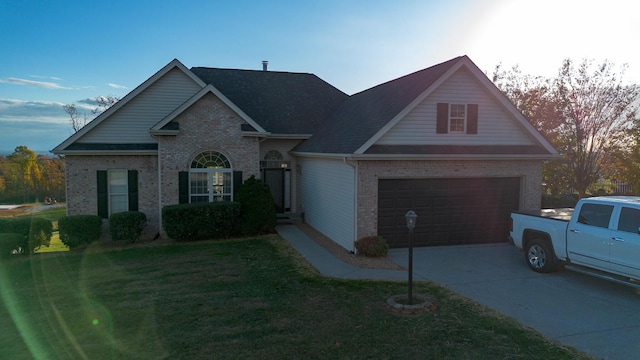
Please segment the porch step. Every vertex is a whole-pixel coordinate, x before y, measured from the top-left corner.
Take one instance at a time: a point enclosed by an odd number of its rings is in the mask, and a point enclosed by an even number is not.
[[[298,214],[291,213],[288,213],[284,214],[277,214],[277,224],[297,224],[302,223],[302,217]]]

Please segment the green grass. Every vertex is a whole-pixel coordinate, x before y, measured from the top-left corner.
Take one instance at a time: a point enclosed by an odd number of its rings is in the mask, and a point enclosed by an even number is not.
[[[39,212],[34,212],[36,213],[21,215],[24,216],[30,216],[42,218],[49,220],[53,223],[57,223],[60,218],[66,216],[66,207],[57,207],[49,209]]]
[[[0,348],[13,359],[232,359],[250,358],[269,359],[387,359],[391,358],[428,359],[587,359],[586,355],[551,341],[512,320],[433,284],[414,283],[414,292],[431,294],[435,300],[433,310],[417,315],[403,315],[392,312],[386,305],[387,297],[407,292],[406,282],[336,280],[318,276],[280,237],[275,236],[218,242],[209,242],[109,251],[90,248],[82,252],[35,255],[29,258],[12,258],[0,266],[0,289],[2,329]]]
[[[49,245],[50,246],[42,246],[36,249],[35,252],[38,253],[45,253],[58,252],[69,251],[69,248],[65,245],[62,242],[59,237],[59,232],[55,231],[52,235]]]

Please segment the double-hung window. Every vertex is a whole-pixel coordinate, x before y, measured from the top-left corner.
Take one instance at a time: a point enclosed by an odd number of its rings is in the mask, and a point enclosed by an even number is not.
[[[466,116],[466,104],[450,104],[449,113],[449,132],[465,132]]]
[[[437,134],[446,134],[450,133],[455,134],[478,134],[478,104],[442,103],[437,103],[436,130]]]
[[[108,218],[112,214],[125,211],[138,211],[138,170],[114,169],[107,170],[98,170],[96,175],[97,177],[97,205],[98,215],[104,218]]]
[[[108,170],[108,185],[109,207],[109,215],[120,212],[128,211],[128,183],[127,170],[114,170]]]

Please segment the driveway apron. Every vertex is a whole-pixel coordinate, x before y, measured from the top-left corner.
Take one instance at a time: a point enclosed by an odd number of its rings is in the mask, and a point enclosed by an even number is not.
[[[598,358],[611,359],[637,359],[640,352],[640,290],[577,273],[565,270],[550,274],[541,274],[531,271],[526,265],[523,253],[511,244],[496,244],[414,248],[413,261],[414,277],[428,279],[513,318],[551,338],[581,350]],[[408,249],[391,249],[387,257],[401,266],[408,266]]]

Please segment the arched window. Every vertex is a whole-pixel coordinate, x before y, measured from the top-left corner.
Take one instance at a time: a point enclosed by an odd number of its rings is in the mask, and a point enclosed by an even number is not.
[[[262,169],[281,168],[290,168],[290,161],[284,161],[284,156],[280,151],[274,150],[269,150],[264,156],[260,164]]]
[[[279,151],[275,150],[271,150],[267,152],[264,157],[264,160],[269,161],[274,161],[283,160],[283,156]]]
[[[232,201],[233,190],[232,171],[231,163],[224,154],[214,151],[207,151],[197,155],[191,163],[189,175],[190,193],[190,203],[222,201]]]

